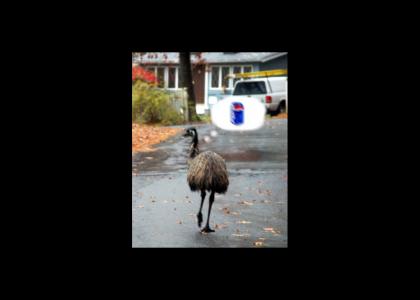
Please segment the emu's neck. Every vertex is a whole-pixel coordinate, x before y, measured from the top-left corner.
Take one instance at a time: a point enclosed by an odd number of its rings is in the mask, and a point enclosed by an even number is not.
[[[196,135],[194,135],[190,148],[189,157],[192,158],[193,158],[199,154],[198,141],[198,139]]]

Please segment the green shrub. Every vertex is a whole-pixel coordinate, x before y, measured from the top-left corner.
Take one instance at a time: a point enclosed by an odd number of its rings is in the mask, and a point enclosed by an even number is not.
[[[161,123],[164,125],[171,125],[183,123],[183,118],[181,114],[176,111],[171,104],[169,94],[166,92],[142,81],[138,80],[132,85],[132,118],[133,122],[148,123]]]
[[[184,120],[182,115],[176,111],[176,110],[171,107],[168,110],[164,111],[163,116],[161,122],[164,125],[173,125],[182,124]]]
[[[211,123],[211,116],[209,115],[203,114],[205,115],[200,115],[199,117],[201,122],[207,123]]]

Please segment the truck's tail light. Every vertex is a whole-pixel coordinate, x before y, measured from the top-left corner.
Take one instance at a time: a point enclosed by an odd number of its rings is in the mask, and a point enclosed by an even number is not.
[[[266,96],[266,103],[271,103],[272,101],[272,97],[270,96]]]

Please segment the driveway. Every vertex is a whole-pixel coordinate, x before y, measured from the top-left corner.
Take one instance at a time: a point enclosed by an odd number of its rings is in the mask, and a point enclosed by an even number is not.
[[[287,119],[270,119],[259,131],[243,132],[225,132],[209,124],[196,126],[199,135],[201,151],[211,150],[217,152],[225,158],[229,174],[230,185],[226,195],[216,195],[211,214],[210,225],[216,232],[202,235],[197,225],[196,218],[200,203],[200,194],[191,192],[186,181],[187,164],[186,163],[190,139],[185,139],[179,134],[156,146],[155,152],[139,153],[133,155],[133,168],[132,187],[132,247],[287,247]],[[207,215],[209,193],[208,192],[202,211],[205,223]]]

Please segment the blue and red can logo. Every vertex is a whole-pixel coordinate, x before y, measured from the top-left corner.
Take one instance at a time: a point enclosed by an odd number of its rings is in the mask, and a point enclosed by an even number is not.
[[[244,120],[244,107],[242,103],[238,102],[232,102],[231,105],[231,123],[235,125],[239,125],[243,124]]]

